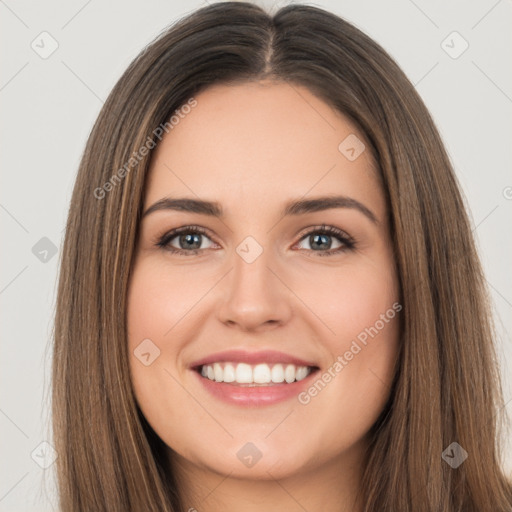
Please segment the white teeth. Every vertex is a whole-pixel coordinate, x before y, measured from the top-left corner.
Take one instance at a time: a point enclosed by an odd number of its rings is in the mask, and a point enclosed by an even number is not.
[[[213,366],[214,373],[214,377],[215,381],[219,382],[223,381],[223,370],[219,363],[214,363],[214,368]]]
[[[299,367],[296,372],[296,380],[298,381],[302,380],[307,376],[309,372],[307,367]]]
[[[235,369],[233,365],[231,364],[226,364],[224,368],[223,381],[227,383],[230,383],[235,381]]]
[[[253,379],[254,383],[261,383],[259,384],[268,383],[271,381],[271,370],[267,364],[259,364],[254,367],[253,375]]]
[[[235,375],[235,381],[238,383],[253,383],[253,374],[252,367],[249,365],[244,363],[240,363],[236,366]]]
[[[287,383],[290,383],[294,381],[295,379],[295,366],[293,365],[287,365],[284,372],[285,379]]]
[[[311,368],[304,366],[296,366],[292,364],[285,365],[281,364],[270,365],[263,363],[252,365],[244,363],[215,363],[201,366],[201,375],[206,378],[213,381],[220,382],[243,384],[291,383],[302,380],[308,376],[311,372]]]
[[[284,380],[284,370],[282,365],[278,364],[273,366],[271,373],[271,379],[273,383],[282,383]]]

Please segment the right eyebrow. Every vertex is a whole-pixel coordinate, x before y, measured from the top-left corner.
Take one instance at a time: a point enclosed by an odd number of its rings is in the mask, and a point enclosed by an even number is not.
[[[152,205],[143,213],[142,218],[156,211],[163,210],[172,210],[189,212],[212,216],[220,218],[224,216],[222,209],[219,203],[210,201],[200,200],[189,198],[170,198],[166,197],[159,200]]]

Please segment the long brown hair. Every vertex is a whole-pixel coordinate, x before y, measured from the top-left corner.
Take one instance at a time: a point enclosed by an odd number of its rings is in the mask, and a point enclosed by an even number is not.
[[[87,142],[73,190],[61,260],[55,321],[52,384],[53,436],[58,455],[56,464],[61,511],[181,511],[176,480],[163,458],[163,444],[140,412],[131,387],[126,325],[126,298],[151,152],[141,153],[142,146],[159,143],[158,128],[168,122],[174,112],[208,86],[266,79],[302,85],[355,122],[365,136],[377,161],[387,202],[403,307],[399,364],[387,405],[373,428],[361,486],[365,512],[511,511],[512,489],[501,468],[499,441],[500,415],[503,411],[501,384],[497,367],[489,301],[463,200],[453,170],[437,130],[418,93],[390,56],[374,41],[343,19],[319,8],[293,4],[271,15],[251,3],[225,2],[204,7],[179,20],[142,51],[118,81],[104,105]],[[469,456],[455,469],[442,458],[443,451],[456,441]]]

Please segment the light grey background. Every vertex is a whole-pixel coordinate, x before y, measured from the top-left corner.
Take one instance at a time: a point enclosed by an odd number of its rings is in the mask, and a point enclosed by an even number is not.
[[[51,347],[50,339],[62,233],[79,160],[90,129],[111,88],[137,53],[170,23],[206,2],[63,0],[40,2],[0,0],[0,28],[2,67],[0,80],[2,183],[0,198],[0,215],[3,243],[0,282],[1,325],[0,416],[1,448],[0,511],[56,511],[52,465],[45,469],[39,466],[51,463],[52,449],[41,442],[50,442],[48,401]],[[449,151],[471,211],[474,228],[494,304],[500,340],[499,355],[503,370],[507,412],[511,415],[512,326],[512,231],[511,227],[512,193],[511,161],[512,129],[511,117],[512,105],[512,2],[508,0],[454,1],[398,0],[385,2],[378,0],[322,0],[314,4],[343,16],[379,42],[398,62],[416,86],[435,119]],[[512,448],[509,443],[506,455],[507,471],[512,471]],[[59,46],[47,59],[39,55],[50,50],[53,38]],[[49,248],[52,242],[57,249],[55,256]],[[469,48],[458,56],[467,41]],[[271,2],[256,2],[271,7]]]

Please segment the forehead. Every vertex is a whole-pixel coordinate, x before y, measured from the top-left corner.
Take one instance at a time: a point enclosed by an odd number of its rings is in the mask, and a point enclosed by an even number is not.
[[[195,97],[197,105],[187,111],[164,137],[155,150],[148,178],[145,202],[146,206],[168,195],[191,195],[228,203],[236,210],[237,203],[246,209],[273,202],[281,204],[288,198],[297,198],[308,194],[319,195],[341,193],[372,204],[377,211],[385,207],[375,165],[362,134],[350,120],[317,97],[305,87],[287,83],[252,82],[234,85],[217,85],[207,89]]]

